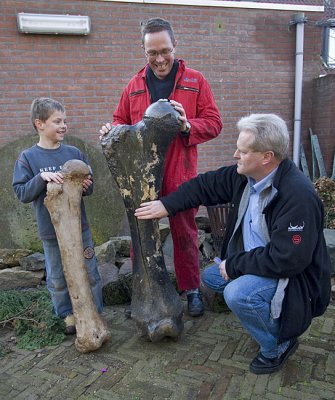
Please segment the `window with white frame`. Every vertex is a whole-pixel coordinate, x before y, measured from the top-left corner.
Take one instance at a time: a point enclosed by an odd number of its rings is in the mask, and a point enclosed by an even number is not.
[[[323,46],[322,57],[324,62],[327,66],[329,68],[335,68],[335,19],[331,20],[328,20],[326,26],[324,26],[323,35]]]

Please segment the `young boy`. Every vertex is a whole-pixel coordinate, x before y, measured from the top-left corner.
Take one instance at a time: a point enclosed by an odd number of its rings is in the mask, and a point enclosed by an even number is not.
[[[88,164],[87,160],[83,154],[77,147],[61,144],[67,131],[65,107],[56,100],[49,98],[37,98],[31,104],[31,121],[39,136],[39,142],[21,153],[15,164],[13,176],[13,187],[18,199],[24,203],[33,202],[37,220],[39,235],[42,241],[44,250],[47,282],[47,287],[50,293],[55,313],[65,320],[67,335],[76,333],[75,324],[71,302],[63,272],[60,252],[54,228],[48,211],[44,204],[44,199],[46,195],[48,182],[63,183],[63,177],[61,173],[61,167],[67,160],[78,159]],[[103,307],[101,279],[97,267],[96,259],[93,248],[93,243],[87,219],[83,200],[81,206],[82,232],[85,264],[87,268],[93,296],[98,312],[102,311]],[[83,182],[83,195],[90,195],[93,191],[93,181],[90,177]]]

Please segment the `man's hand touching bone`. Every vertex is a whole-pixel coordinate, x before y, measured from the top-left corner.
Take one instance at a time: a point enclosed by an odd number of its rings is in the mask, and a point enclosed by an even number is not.
[[[139,219],[157,219],[168,216],[168,213],[163,204],[160,200],[155,200],[157,201],[153,201],[142,203],[141,203],[139,208],[135,210],[135,214],[134,215]]]

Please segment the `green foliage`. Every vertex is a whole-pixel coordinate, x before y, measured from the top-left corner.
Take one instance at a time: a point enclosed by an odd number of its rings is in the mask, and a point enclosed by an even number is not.
[[[109,284],[103,288],[103,301],[104,305],[111,305],[124,304],[131,301],[131,281],[124,279],[120,279],[120,285],[114,284]]]
[[[56,345],[61,343],[65,336],[64,332],[65,326],[64,321],[60,318],[54,315],[53,308],[47,289],[21,290],[11,290],[0,292],[0,324],[14,329],[17,337],[17,343],[18,347],[23,349],[32,350],[50,345]],[[0,353],[4,353],[4,348]]]
[[[10,353],[11,350],[10,349],[8,345],[0,343],[0,358],[6,355],[6,354]]]
[[[319,177],[314,183],[315,188],[317,192],[323,203],[325,212],[325,228],[334,229],[335,227],[335,181],[330,178],[326,177]]]

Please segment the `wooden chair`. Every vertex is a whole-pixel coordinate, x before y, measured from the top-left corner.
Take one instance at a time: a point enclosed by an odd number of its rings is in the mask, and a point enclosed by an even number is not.
[[[225,237],[227,220],[230,206],[229,204],[219,204],[214,206],[208,206],[207,211],[209,219],[211,231],[211,235],[213,240],[213,245],[216,252],[218,256],[220,256],[222,247],[223,241]]]

